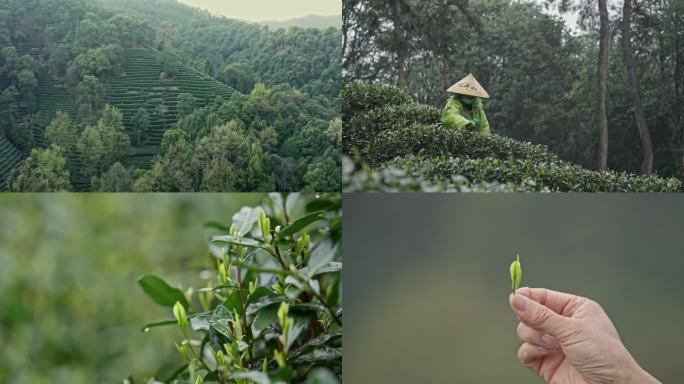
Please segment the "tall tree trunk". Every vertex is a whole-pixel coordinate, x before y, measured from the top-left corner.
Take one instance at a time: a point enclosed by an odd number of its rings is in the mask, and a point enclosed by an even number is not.
[[[393,0],[391,7],[392,10],[393,35],[395,54],[396,52],[395,68],[397,72],[397,86],[403,88],[406,86],[406,58],[407,60],[406,44],[403,39],[402,8],[401,0]]]
[[[447,39],[443,39],[440,43],[441,49],[443,84],[445,90],[449,88],[451,79],[448,47],[448,43]],[[448,24],[449,6],[450,5],[448,0],[442,0],[441,6],[440,18],[439,16],[441,28],[445,28]],[[448,95],[445,91],[445,96],[448,97]]]
[[[679,151],[678,156],[680,171],[680,180],[684,180],[684,51],[677,47],[675,74],[675,85],[677,105],[677,111],[678,119],[677,117],[679,140]]]
[[[627,71],[629,83],[629,90],[632,101],[636,123],[641,141],[642,153],[641,173],[644,175],[651,175],[653,170],[653,148],[650,134],[645,117],[643,104],[640,95],[640,83],[636,71],[634,59],[634,53],[632,49],[630,31],[631,27],[632,7],[632,0],[624,0],[623,6],[622,37],[623,59]]]
[[[604,170],[608,170],[608,129],[606,101],[608,54],[609,42],[609,23],[607,7],[607,0],[598,0],[600,19],[600,37],[598,67],[597,92],[597,120],[600,136],[599,161],[599,169]]]

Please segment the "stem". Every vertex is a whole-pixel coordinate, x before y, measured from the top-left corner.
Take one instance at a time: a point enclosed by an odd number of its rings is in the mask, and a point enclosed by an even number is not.
[[[287,210],[287,196],[286,194],[285,199],[282,199],[283,205],[283,211],[286,225],[289,225],[289,221],[290,221]]]
[[[277,258],[280,264],[283,269],[287,270],[288,268],[280,252],[277,242],[275,234],[275,231],[271,230],[271,244],[273,247],[274,251],[271,251],[271,254]]]
[[[211,370],[197,353],[192,345],[192,343],[186,330],[182,328],[181,329],[183,334],[186,341],[187,341],[191,351],[193,355],[202,365],[207,371],[211,372]]]
[[[328,310],[335,322],[340,326],[342,326],[342,323],[335,313],[334,310],[323,296],[319,293],[312,287],[310,283],[307,282],[307,283],[311,289],[315,296]]]
[[[242,312],[241,315],[242,315],[243,329],[245,330],[245,334],[247,338],[247,341],[250,346],[250,350],[248,352],[249,364],[249,368],[251,368],[253,361],[252,362],[251,339],[251,330],[247,321],[245,304],[244,303],[242,283],[241,274],[241,268],[238,264],[237,269],[237,283]]]

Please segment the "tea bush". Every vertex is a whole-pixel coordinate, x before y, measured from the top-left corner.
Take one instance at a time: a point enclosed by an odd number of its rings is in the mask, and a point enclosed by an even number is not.
[[[439,119],[440,113],[435,107],[414,103],[400,105],[387,105],[352,117],[344,127],[343,132],[343,136],[344,152],[351,153],[354,147],[361,149],[364,153],[372,154],[373,150],[370,148],[370,144],[377,135],[387,132],[394,132],[395,127],[407,127],[417,124],[430,124]]]
[[[438,123],[441,114],[436,108],[415,103],[407,93],[397,88],[374,84],[354,84],[343,87],[344,121],[343,151],[357,162],[358,166],[344,167],[344,190],[417,191],[503,191],[626,192],[673,192],[682,190],[681,181],[656,177],[643,177],[625,173],[592,171],[563,161],[546,146],[523,142],[495,134],[488,136],[457,129],[447,128]]]
[[[174,325],[180,329],[180,340],[175,346],[186,363],[163,379],[168,383],[323,383],[338,383],[342,365],[342,323],[341,262],[339,249],[341,234],[341,200],[339,194],[325,195],[308,203],[306,216],[291,218],[288,212],[289,199],[271,193],[271,201],[261,207],[245,207],[233,216],[231,226],[214,222],[206,224],[218,232],[210,240],[209,251],[213,256],[211,265],[200,273],[210,276],[206,284],[198,289],[189,288],[184,291],[153,275],[145,275],[138,280],[142,288],[156,303],[169,308],[169,318],[143,325],[146,332],[157,326]],[[124,383],[134,383],[130,377]]]
[[[504,160],[493,158],[470,159],[449,157],[445,156],[429,158],[413,155],[403,158],[398,158],[385,164],[372,174],[385,175],[399,169],[410,177],[403,178],[401,183],[396,182],[392,184],[401,188],[413,185],[419,180],[429,180],[432,185],[447,185],[455,183],[462,185],[489,186],[484,190],[492,191],[491,185],[504,179],[508,187],[500,189],[505,191],[572,192],[679,192],[682,188],[681,181],[674,179],[666,179],[654,176],[650,177],[641,177],[624,173],[591,171],[578,166],[560,162],[536,163],[530,160]],[[345,191],[349,192],[357,190],[380,190],[389,182],[387,177],[371,178],[374,182],[368,185],[361,184],[358,180],[367,180],[369,176],[368,172],[347,173],[344,178]]]
[[[457,130],[438,125],[415,125],[391,130],[386,130],[378,134],[372,141],[365,159],[372,164],[378,164],[396,157],[420,153],[426,156],[448,155],[471,158],[479,158],[490,157],[504,160],[509,159],[529,160],[535,162],[557,162],[561,160],[545,146],[526,143],[495,134],[490,136],[482,135],[463,130]]]
[[[350,118],[358,114],[363,113],[389,105],[395,106],[409,104],[414,102],[410,95],[400,88],[370,83],[359,83],[357,84],[344,84],[342,92],[342,107],[344,119]],[[346,125],[348,120],[342,121]]]
[[[472,182],[464,176],[456,175],[449,178],[437,179],[428,179],[423,175],[405,166],[406,159],[397,159],[396,164],[392,164],[373,170],[365,166],[356,166],[350,158],[343,157],[343,192],[357,192],[361,191],[374,192],[518,192],[549,191],[545,189],[539,189],[529,185],[516,185],[512,183],[502,184],[498,182]]]

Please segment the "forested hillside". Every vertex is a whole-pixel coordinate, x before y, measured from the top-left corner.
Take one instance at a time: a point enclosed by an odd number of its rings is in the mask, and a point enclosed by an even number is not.
[[[313,15],[282,21],[265,21],[260,23],[268,26],[272,29],[276,30],[276,29],[293,27],[312,28],[326,28],[330,27],[337,28],[341,28],[342,24],[341,15],[325,16],[317,15]]]
[[[404,91],[399,88],[367,83],[348,85],[343,88],[344,132],[343,145],[344,155],[343,188],[345,192],[368,191],[397,192],[419,191],[424,192],[453,191],[469,192],[474,191],[497,192],[514,191],[537,192],[682,192],[682,185],[678,179],[653,176],[645,177],[622,172],[590,170],[562,160],[546,146],[523,142],[496,134],[489,136],[439,125],[440,112],[437,108],[416,102]]]
[[[0,190],[25,191],[165,191],[340,190],[339,169],[341,63],[340,31],[332,28],[326,30],[289,28],[272,31],[263,26],[217,17],[170,0],[141,1],[125,0],[2,0],[0,6]]]

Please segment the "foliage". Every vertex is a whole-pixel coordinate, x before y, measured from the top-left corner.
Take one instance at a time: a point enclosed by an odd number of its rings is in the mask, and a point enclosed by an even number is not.
[[[426,178],[421,173],[415,174],[404,164],[407,160],[398,160],[378,169],[371,169],[366,166],[358,166],[346,155],[343,159],[343,192],[427,192],[431,193],[438,192],[531,192],[537,190],[529,185],[516,185],[512,183],[501,184],[497,181],[491,182],[472,182],[462,175],[453,175],[449,178],[434,179]],[[548,192],[548,189],[542,189],[538,192]]]
[[[68,113],[60,111],[58,111],[55,117],[45,131],[45,137],[48,143],[57,145],[64,150],[67,155],[75,151],[78,135],[77,127],[73,124]]]
[[[122,383],[122,379],[130,374],[139,377],[151,377],[160,372],[170,372],[183,362],[171,343],[178,330],[167,327],[144,333],[139,330],[146,321],[171,315],[156,305],[137,287],[136,278],[143,273],[154,273],[186,286],[204,283],[203,274],[191,267],[205,263],[208,257],[204,244],[210,230],[201,226],[208,219],[228,219],[244,205],[256,206],[264,199],[263,194],[207,195],[191,194],[157,195],[60,193],[56,194],[0,194],[0,266],[0,336],[4,346],[0,351],[0,383],[65,384]],[[302,196],[288,212],[298,216],[314,196]]]
[[[332,153],[327,153],[322,156],[322,161],[309,165],[306,174],[304,175],[304,179],[307,184],[307,189],[313,191],[324,191],[341,190],[340,175],[341,163],[336,160],[340,158],[338,151],[334,149],[328,149]]]
[[[86,75],[77,87],[77,97],[76,99],[79,106],[79,112],[87,118],[90,119],[102,106],[104,98],[104,89],[96,76]]]
[[[133,118],[132,124],[131,141],[134,146],[145,144],[149,131],[150,127],[150,120],[149,113],[145,109],[141,107],[136,113]]]
[[[248,383],[302,382],[318,377],[320,383],[337,383],[341,374],[342,354],[342,327],[341,264],[339,250],[341,223],[339,195],[327,195],[308,204],[306,216],[292,217],[287,207],[297,195],[283,197],[274,193],[271,201],[260,207],[245,207],[233,216],[231,226],[213,222],[209,223],[218,233],[212,238],[209,250],[214,257],[206,271],[211,277],[202,288],[183,291],[153,275],[145,275],[138,280],[142,288],[155,302],[172,310],[173,317],[144,325],[144,331],[166,325],[178,325],[181,339],[176,348],[186,363],[164,379],[168,382],[182,380],[191,383],[213,382],[226,383]]]
[[[239,122],[235,121],[228,124],[216,127],[205,137],[200,140],[197,146],[195,161],[205,171],[200,174],[204,191],[237,190],[258,190],[253,180],[260,180],[266,176],[259,173],[259,169],[249,168],[253,157],[259,157],[260,153],[253,150],[250,140],[245,135],[244,130]]]
[[[354,116],[364,113],[386,106],[400,106],[414,102],[412,98],[402,89],[385,85],[372,83],[357,83],[355,84],[345,84],[342,90],[342,104],[344,124],[347,125]]]
[[[371,166],[373,170],[361,168],[347,173],[344,185],[345,191],[357,188],[423,190],[471,190],[471,186],[495,183],[514,186],[508,190],[610,192],[681,191],[681,184],[675,180],[656,177],[639,177],[625,173],[592,171],[562,161],[545,146],[522,142],[495,134],[487,136],[462,130],[450,129],[439,124],[423,125],[439,116],[432,107],[422,108],[400,96],[403,92],[395,88],[371,84],[356,84],[345,87],[343,97],[354,113],[345,112],[344,117],[351,128],[344,146],[346,155],[355,157],[357,162]],[[359,96],[363,101],[356,102],[352,96]],[[400,105],[391,105],[396,99]],[[468,182],[463,185],[462,177]],[[374,96],[367,101],[368,95]]]
[[[502,136],[496,135],[486,136],[463,130],[458,130],[447,128],[441,125],[413,125],[393,130],[387,130],[379,133],[362,153],[368,153],[367,158],[370,163],[377,164],[395,157],[416,153],[420,153],[428,156],[446,154],[474,158],[491,157],[501,159],[514,159],[529,160],[535,162],[550,162],[559,161],[558,157],[545,146],[521,142]]]
[[[597,166],[599,139],[596,117],[596,77],[598,29],[598,8],[587,1],[570,1],[554,2],[563,11],[572,11],[579,16],[577,26],[567,23],[568,18],[553,14],[547,4],[537,1],[499,1],[481,0],[446,2],[439,0],[412,1],[345,0],[344,5],[344,78],[346,82],[375,82],[399,86],[419,102],[441,108],[447,97],[445,89],[472,71],[491,96],[484,104],[493,132],[520,140],[546,145],[563,160],[593,168]],[[647,125],[651,130],[654,153],[654,168],[661,175],[683,177],[684,163],[681,159],[683,141],[681,125],[683,115],[681,69],[684,65],[684,39],[680,38],[683,23],[681,2],[645,0],[635,10],[631,31],[635,51],[636,71],[640,81]],[[609,53],[607,109],[609,132],[609,165],[611,169],[640,172],[641,143],[635,120],[621,48],[622,35],[619,26],[622,21],[620,16],[611,19]],[[365,100],[353,94],[354,100]]]
[[[247,65],[239,63],[230,63],[218,74],[217,79],[243,93],[250,93],[253,89],[255,85],[255,76],[252,69]]]
[[[130,149],[130,139],[127,134],[123,132],[122,115],[120,111],[115,107],[107,105],[102,117],[98,121],[96,126],[89,126],[84,129],[77,145],[80,156],[84,162],[81,172],[89,179],[100,174],[116,162],[122,161],[128,153]]]
[[[40,0],[11,0],[0,4],[0,29],[5,25],[11,38],[0,59],[0,132],[16,147],[27,152],[34,147],[49,144],[44,131],[59,110],[67,114],[79,135],[76,151],[65,147],[74,190],[88,191],[117,160],[137,179],[131,186],[142,190],[217,191],[223,189],[296,191],[338,184],[334,179],[324,183],[320,177],[306,176],[310,169],[323,169],[340,160],[331,148],[339,147],[341,126],[332,124],[340,117],[341,68],[340,63],[339,30],[293,29],[271,31],[266,27],[208,15],[196,9],[167,0],[154,3],[124,0],[109,1],[57,0],[51,3]],[[242,153],[249,153],[240,166],[229,154],[220,154],[214,147],[211,155],[201,154],[199,150],[210,147],[207,139],[215,128],[235,121],[242,125]],[[123,130],[130,138],[131,146],[127,148],[117,126],[105,141],[108,123],[98,124],[108,103],[121,111]],[[161,146],[164,133],[174,128],[186,131],[186,142],[172,149]],[[6,164],[16,164],[7,157]]]
[[[195,98],[190,94],[184,93],[178,94],[177,109],[177,114],[179,119],[192,113],[195,108]]]
[[[409,156],[385,163],[379,171],[399,169],[417,180],[428,180],[434,184],[446,183],[462,177],[472,183],[499,182],[503,181],[518,186],[526,185],[524,190],[533,191],[575,192],[682,192],[682,183],[676,179],[667,179],[655,176],[645,177],[611,171],[604,172],[588,170],[576,165],[560,162],[534,162],[530,160],[504,160],[492,158],[471,159],[445,156],[429,158],[417,156]],[[347,185],[344,190],[349,191],[356,187]]]
[[[69,176],[69,172],[66,168],[66,160],[60,147],[54,145],[46,149],[33,149],[29,157],[17,168],[11,173],[8,180],[9,188],[10,192],[56,192],[67,191],[70,189]]]
[[[100,177],[93,177],[91,181],[91,190],[97,192],[128,192],[132,190],[134,178],[131,170],[126,169],[120,162],[116,162]]]
[[[176,76],[178,72],[178,65],[176,56],[172,53],[166,50],[160,52],[158,56],[157,63],[161,67],[162,71],[162,76],[165,78],[172,78]]]

